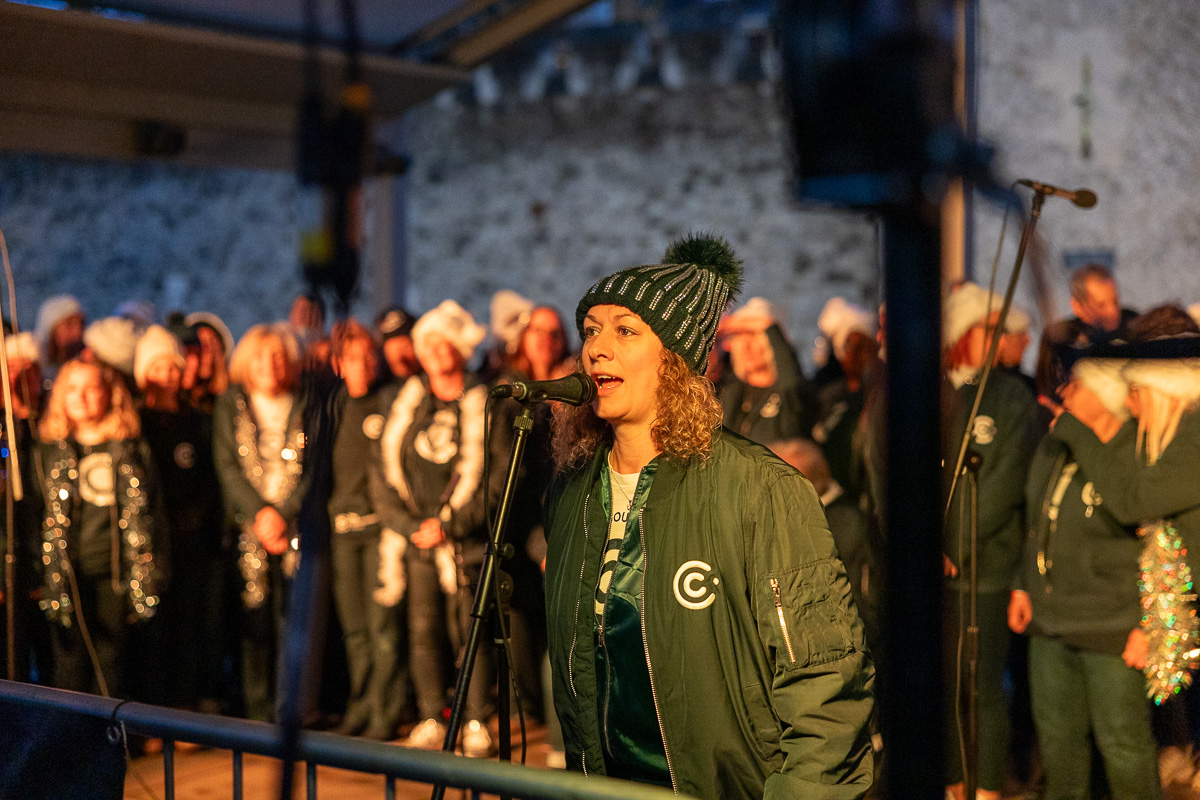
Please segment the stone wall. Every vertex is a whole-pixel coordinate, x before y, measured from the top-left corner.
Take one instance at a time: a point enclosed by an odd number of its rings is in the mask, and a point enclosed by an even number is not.
[[[426,307],[446,296],[462,298],[471,309],[484,312],[491,294],[501,288],[516,288],[531,298],[573,313],[575,302],[596,278],[626,266],[657,261],[670,241],[692,230],[712,230],[727,237],[746,263],[745,297],[764,295],[774,303],[799,340],[811,341],[819,308],[833,293],[875,302],[875,228],[861,217],[831,212],[803,213],[787,197],[783,127],[772,98],[753,86],[737,85],[602,98],[560,99],[545,104],[497,110],[427,108],[417,115],[410,140],[414,161],[410,213],[410,291],[415,306]]]
[[[1010,179],[1031,178],[1069,188],[1088,186],[1100,196],[1096,207],[1083,211],[1060,199],[1048,199],[1040,224],[1047,274],[1057,286],[1055,298],[1058,313],[1069,314],[1064,253],[1075,250],[1111,250],[1123,301],[1138,309],[1173,300],[1186,305],[1200,300],[1200,4],[1188,0],[1161,0],[1151,3],[1128,3],[1117,0],[1072,0],[1050,3],[1034,0],[981,2],[979,111],[981,135],[999,144],[999,172]],[[980,209],[977,248],[978,271],[986,275],[999,233],[1000,211]],[[1081,99],[1091,103],[1090,154],[1084,155]],[[1012,263],[1019,227],[1010,224],[1001,277]],[[1022,279],[1022,294],[1030,305],[1032,280]],[[1091,66],[1091,91],[1084,84],[1084,58]]]

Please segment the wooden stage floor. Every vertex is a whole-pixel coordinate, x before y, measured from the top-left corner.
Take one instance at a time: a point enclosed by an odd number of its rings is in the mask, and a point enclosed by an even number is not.
[[[199,749],[190,751],[177,749],[175,757],[175,797],[179,800],[226,800],[232,797],[232,757],[230,751]],[[325,767],[317,767],[317,799],[322,800],[382,800],[384,796],[384,777]],[[133,760],[127,772],[124,797],[128,800],[164,800],[163,757],[159,754],[139,756]],[[281,763],[275,759],[247,754],[243,760],[244,800],[278,800]],[[546,741],[546,728],[539,725],[529,727],[526,764],[545,768],[551,750]],[[396,797],[402,800],[427,800],[432,789],[428,784],[396,781]],[[305,765],[297,765],[294,798],[305,798]],[[514,761],[520,762],[519,731],[513,724]],[[445,795],[450,800],[468,797],[467,793],[451,788]]]

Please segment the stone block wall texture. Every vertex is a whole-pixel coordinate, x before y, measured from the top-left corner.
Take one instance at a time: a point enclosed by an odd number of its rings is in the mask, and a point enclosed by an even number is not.
[[[871,305],[880,297],[876,226],[863,216],[799,210],[787,196],[786,128],[772,92],[763,85],[715,83],[697,68],[681,91],[645,90],[528,102],[507,99],[491,109],[451,102],[429,104],[409,115],[404,145],[412,157],[408,197],[408,303],[419,312],[450,296],[485,318],[489,297],[507,287],[568,312],[593,279],[616,269],[657,259],[671,238],[699,228],[727,235],[747,264],[746,296],[763,295],[776,305],[807,360],[819,308],[834,293]],[[1129,3],[1112,0],[983,0],[980,5],[979,131],[999,149],[998,171],[1008,180],[1026,176],[1068,187],[1089,186],[1101,196],[1097,208],[1084,212],[1052,197],[1040,224],[1047,273],[1058,286],[1055,313],[1067,313],[1063,253],[1085,249],[1112,250],[1126,302],[1139,308],[1170,299],[1191,303],[1200,295],[1200,6],[1189,0]],[[253,322],[282,316],[301,285],[297,263],[297,188],[288,173],[201,170],[161,164],[96,163],[7,154],[0,156],[0,224],[7,236],[18,286],[21,324],[31,326],[39,300],[53,293],[72,292],[98,317],[129,297],[219,313],[238,334]],[[975,268],[985,279],[1000,230],[1000,210],[979,203]],[[1081,97],[1091,101],[1091,156],[1081,152]],[[358,313],[371,314],[371,272],[390,265],[366,263]],[[1011,218],[1000,278],[1009,272],[1020,225]],[[1019,294],[1025,306],[1034,306],[1027,277]],[[1083,57],[1091,60],[1091,89],[1083,85]]]
[[[1048,199],[1039,225],[1047,274],[1055,281],[1057,312],[1069,314],[1063,253],[1080,250],[1111,250],[1124,303],[1140,310],[1171,301],[1186,305],[1200,301],[1200,5],[1187,0],[1128,3],[1117,0],[1070,0],[1045,4],[1035,0],[981,2],[979,109],[980,135],[999,145],[999,172],[1009,179],[1031,178],[1069,188],[1085,186],[1097,192],[1100,201],[1092,210],[1079,210],[1063,199]],[[978,212],[977,270],[986,277],[1000,230],[1000,210],[986,207]],[[1085,157],[1081,143],[1082,111],[1079,100],[1090,100],[1091,157]],[[1014,256],[1020,226],[1009,225],[1000,278],[1006,277]],[[1021,284],[1023,303],[1032,305],[1032,281],[1024,276]],[[1084,88],[1084,58],[1091,62],[1090,92]]]

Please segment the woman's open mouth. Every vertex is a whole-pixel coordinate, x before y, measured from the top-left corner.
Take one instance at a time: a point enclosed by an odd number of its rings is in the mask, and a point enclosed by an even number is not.
[[[603,395],[612,392],[623,383],[623,379],[607,373],[597,372],[591,376],[597,385],[599,394]]]

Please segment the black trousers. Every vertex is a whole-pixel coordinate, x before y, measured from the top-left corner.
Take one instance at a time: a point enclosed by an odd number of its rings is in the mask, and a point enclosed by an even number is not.
[[[434,718],[441,720],[446,703],[446,691],[453,676],[448,674],[449,652],[456,653],[453,663],[461,664],[461,656],[471,624],[472,589],[464,586],[451,598],[442,591],[432,551],[411,547],[406,551],[407,587],[410,663],[419,712],[423,719]],[[469,687],[466,708],[466,719],[486,721],[493,713],[492,688],[491,631],[481,641]]]
[[[1004,685],[1004,677],[1011,634],[1007,626],[1008,591],[981,591],[978,595],[977,618],[979,630],[979,645],[977,674],[979,727],[978,756],[978,788],[999,791],[1003,784],[1008,753],[1009,723],[1008,700]],[[946,774],[948,785],[964,780],[960,745],[955,712],[956,673],[959,668],[957,645],[960,632],[965,631],[966,621],[959,614],[960,593],[948,588],[944,597],[944,639],[943,643],[947,753]],[[961,694],[958,699],[964,727],[966,722],[968,672],[965,649],[961,665]]]
[[[73,623],[69,628],[56,624],[52,625],[53,685],[57,688],[100,694],[100,684],[88,652],[78,618],[81,614],[110,697],[124,697],[124,675],[129,634],[126,598],[113,591],[110,576],[106,573],[100,576],[78,575],[79,603]]]
[[[408,643],[402,637],[401,615],[407,612],[404,603],[397,607],[383,607],[374,601],[372,594],[378,584],[380,527],[376,525],[363,531],[334,535],[332,546],[333,594],[344,637],[350,683],[346,712],[346,719],[368,724],[370,732],[389,737],[398,726],[408,691]]]
[[[246,718],[272,723],[276,715],[275,699],[279,661],[285,624],[288,584],[283,577],[281,556],[268,556],[268,592],[261,605],[254,609],[242,608],[241,643],[241,666],[243,698]]]

